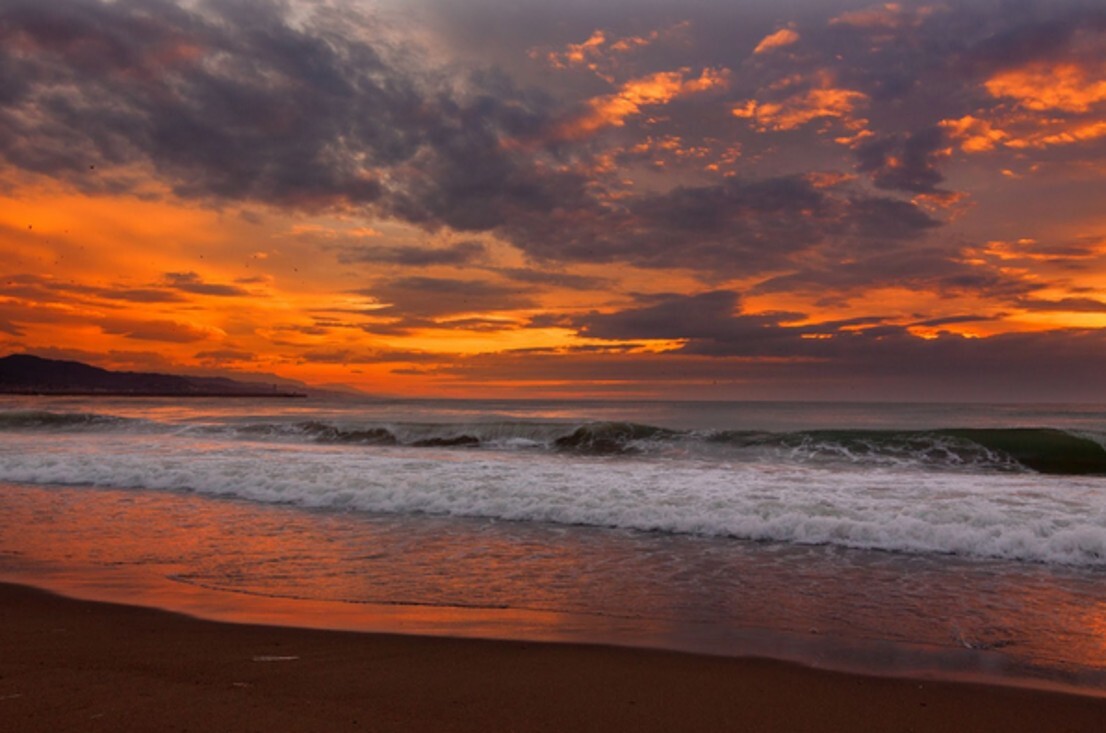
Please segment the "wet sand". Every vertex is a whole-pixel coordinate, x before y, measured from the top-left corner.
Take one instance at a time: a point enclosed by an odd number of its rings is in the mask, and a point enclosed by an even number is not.
[[[608,647],[366,634],[211,622],[151,609],[73,600],[21,586],[0,584],[0,719],[10,731],[510,731],[853,731],[1101,731],[1106,720],[1106,699],[1004,687],[858,676],[814,670],[780,662]]]

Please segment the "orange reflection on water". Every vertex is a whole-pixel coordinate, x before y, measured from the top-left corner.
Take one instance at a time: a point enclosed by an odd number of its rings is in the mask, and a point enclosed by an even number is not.
[[[560,641],[606,641],[607,635],[595,618],[551,609],[510,607],[494,601],[496,589],[484,594],[472,579],[473,564],[490,584],[531,583],[559,606],[572,607],[574,566],[587,560],[571,547],[517,546],[493,535],[480,537],[478,547],[454,547],[448,537],[416,539],[421,551],[436,560],[433,565],[408,565],[408,548],[394,547],[395,537],[373,539],[371,528],[354,538],[359,556],[351,557],[351,538],[340,535],[341,515],[289,512],[285,507],[265,507],[178,494],[87,489],[61,489],[0,485],[0,502],[7,510],[0,524],[0,551],[20,561],[0,566],[0,577],[84,599],[149,606],[209,619],[245,623],[392,633]],[[646,642],[666,636],[670,624],[644,618],[611,620],[613,626],[629,626]],[[509,558],[522,554],[542,558],[522,572]],[[345,572],[350,560],[361,560],[365,574]],[[376,554],[391,555],[376,563],[370,562]]]

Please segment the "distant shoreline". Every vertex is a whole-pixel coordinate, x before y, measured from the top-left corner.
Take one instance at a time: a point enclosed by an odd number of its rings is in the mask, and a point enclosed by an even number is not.
[[[247,393],[225,392],[145,392],[123,391],[97,391],[75,390],[71,391],[39,390],[10,390],[0,389],[1,396],[56,397],[173,397],[198,398],[307,398],[307,393],[281,392],[265,392]]]

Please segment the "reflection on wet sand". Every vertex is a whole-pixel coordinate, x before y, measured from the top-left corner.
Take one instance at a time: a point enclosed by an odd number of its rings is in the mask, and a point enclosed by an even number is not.
[[[1042,566],[813,547],[523,523],[319,512],[173,493],[3,485],[5,512],[0,519],[0,576],[74,596],[155,606],[206,618],[279,625],[432,635],[606,643],[790,659],[832,668],[953,677],[1029,677],[1106,688],[1106,600],[1091,574]]]

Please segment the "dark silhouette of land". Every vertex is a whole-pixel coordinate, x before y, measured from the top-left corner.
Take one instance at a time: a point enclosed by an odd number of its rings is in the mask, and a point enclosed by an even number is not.
[[[79,362],[48,359],[25,354],[16,354],[0,358],[0,394],[56,395],[83,396],[91,395],[114,396],[228,397],[304,397],[305,393],[293,391],[270,384],[248,383],[220,377],[199,377],[154,373],[110,371]]]

